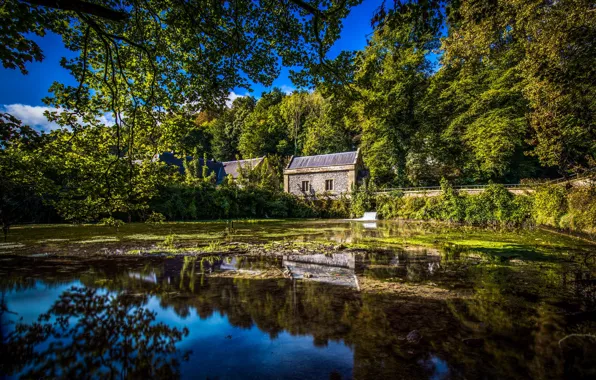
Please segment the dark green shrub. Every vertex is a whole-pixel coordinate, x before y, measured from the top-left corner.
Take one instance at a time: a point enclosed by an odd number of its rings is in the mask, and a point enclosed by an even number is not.
[[[400,215],[400,211],[404,205],[403,193],[391,193],[387,194],[379,194],[376,198],[377,209],[378,217],[382,219],[389,219],[398,218]]]
[[[403,197],[403,206],[398,213],[398,217],[406,219],[423,219],[424,211],[423,211],[426,205],[426,199],[423,197]]]
[[[354,190],[351,194],[351,208],[350,213],[352,218],[362,217],[365,212],[373,211],[377,209],[375,195],[373,191],[374,189],[365,182],[362,186]]]
[[[441,198],[441,203],[439,213],[439,218],[442,220],[460,222],[465,219],[465,200],[444,177],[441,181],[441,187],[442,191]]]
[[[559,227],[560,219],[568,212],[567,191],[564,186],[558,185],[542,185],[536,189],[534,197],[534,205],[533,210],[534,218],[536,223],[550,226]]]
[[[152,224],[160,224],[164,223],[166,219],[164,215],[160,213],[153,211],[147,218],[145,222],[145,223]]]
[[[533,224],[534,220],[533,215],[534,203],[534,199],[532,196],[524,195],[516,195],[513,199],[513,208],[512,212],[510,216],[510,222],[515,225],[522,225]]]
[[[115,217],[109,216],[111,217],[104,218],[99,221],[99,225],[115,228],[116,231],[119,231],[119,228],[125,225],[125,222],[119,219],[113,218]]]
[[[596,187],[592,186],[587,186],[583,187],[578,187],[571,189],[568,193],[568,213],[561,217],[560,223],[560,227],[578,230],[583,230],[590,233],[596,232]]]

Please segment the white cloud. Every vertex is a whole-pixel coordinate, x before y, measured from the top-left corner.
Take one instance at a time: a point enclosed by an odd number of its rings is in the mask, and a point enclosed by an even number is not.
[[[296,91],[296,88],[293,87],[288,85],[282,85],[278,87],[281,89],[282,93],[283,92],[288,95],[289,95],[295,91]]]
[[[0,111],[8,113],[22,121],[23,124],[30,126],[39,131],[48,132],[61,128],[57,123],[48,121],[44,114],[45,111],[53,112],[57,111],[60,112],[59,108],[42,106],[33,106],[21,104],[12,104],[6,105],[0,105]],[[114,119],[112,113],[106,113],[98,119],[100,122],[106,125],[114,124]]]
[[[24,125],[28,125],[40,131],[48,132],[52,130],[59,129],[60,127],[57,123],[48,121],[44,114],[45,111],[57,111],[57,108],[41,106],[33,106],[21,104],[10,104],[8,105],[1,105],[0,110],[10,114],[23,122]]]
[[[230,109],[235,99],[246,96],[250,96],[249,95],[247,92],[245,95],[236,94],[236,93],[232,91],[228,96],[228,100],[226,102],[226,106]]]

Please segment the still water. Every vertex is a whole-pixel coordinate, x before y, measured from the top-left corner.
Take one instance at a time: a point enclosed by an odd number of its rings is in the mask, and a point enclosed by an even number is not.
[[[35,378],[45,377],[258,378],[344,379],[393,378],[449,379],[454,378],[594,378],[596,374],[596,284],[591,260],[579,256],[561,260],[535,256],[530,262],[489,260],[481,255],[454,250],[410,247],[373,253],[360,251],[312,255],[289,255],[273,257],[215,256],[204,258],[128,258],[0,257],[1,323],[0,376]],[[273,278],[258,274],[288,271],[293,275]],[[222,277],[229,270],[249,278]]]

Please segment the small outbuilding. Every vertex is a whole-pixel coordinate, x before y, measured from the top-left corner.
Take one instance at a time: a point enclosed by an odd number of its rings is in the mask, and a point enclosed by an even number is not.
[[[265,157],[258,158],[222,162],[224,174],[226,176],[232,176],[233,180],[237,180],[243,170],[244,171],[249,172],[255,169],[261,165]]]
[[[185,174],[184,160],[186,160],[187,164],[197,159],[198,161],[199,168],[202,168],[206,163],[207,167],[207,175],[214,173],[216,183],[220,184],[225,180],[227,176],[231,176],[236,181],[240,175],[241,171],[249,172],[257,168],[263,162],[265,157],[263,157],[252,159],[240,160],[221,162],[213,160],[208,160],[206,161],[202,158],[188,155],[180,158],[172,152],[165,152],[155,156],[153,160],[159,160],[163,162],[167,165],[177,167],[179,173],[183,175]]]
[[[284,170],[284,191],[290,193],[298,195],[312,195],[326,193],[332,195],[337,195],[350,192],[354,186],[359,185],[367,173],[362,163],[359,150],[354,151],[311,156],[293,156]]]

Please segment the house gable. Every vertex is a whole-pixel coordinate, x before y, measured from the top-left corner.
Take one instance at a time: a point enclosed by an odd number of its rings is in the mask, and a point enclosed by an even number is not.
[[[356,182],[360,165],[359,150],[355,151],[313,156],[297,157],[292,157],[284,172],[284,191],[298,195],[313,195],[316,193],[328,193],[334,195],[350,192],[353,186]]]

